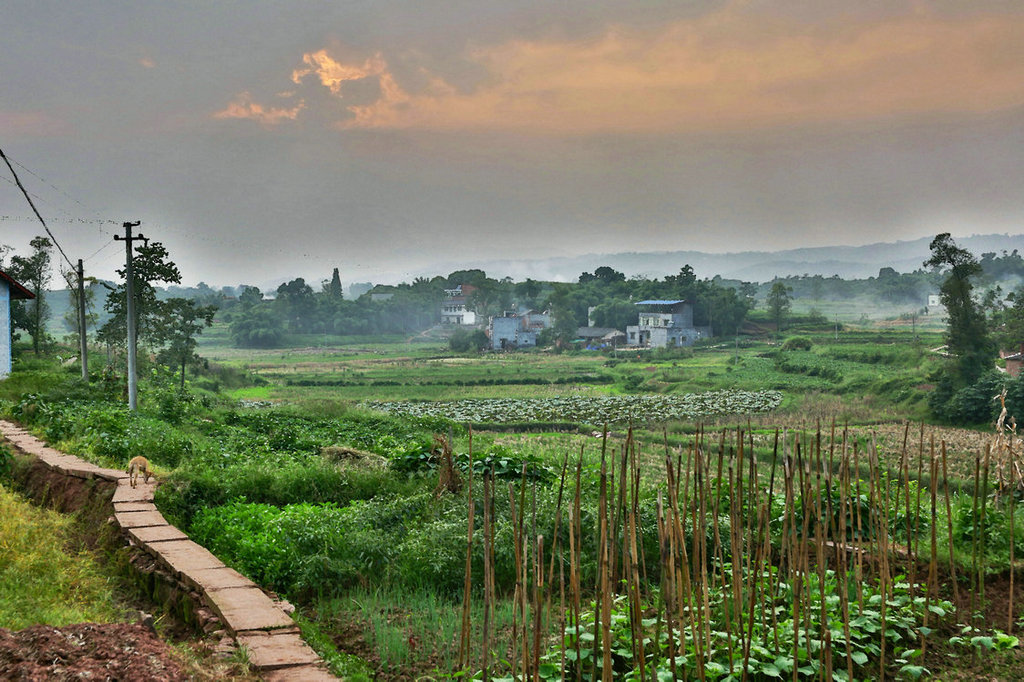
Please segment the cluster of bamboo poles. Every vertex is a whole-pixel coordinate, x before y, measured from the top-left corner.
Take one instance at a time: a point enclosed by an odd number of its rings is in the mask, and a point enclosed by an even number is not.
[[[517,680],[549,679],[553,668],[561,679],[615,679],[628,663],[640,680],[658,680],[652,662],[670,671],[673,679],[712,679],[705,665],[713,656],[724,662],[721,674],[747,680],[752,649],[792,658],[792,679],[812,661],[812,677],[830,681],[834,668],[885,678],[896,653],[887,649],[887,608],[897,577],[905,570],[911,599],[923,595],[922,626],[929,626],[930,605],[940,590],[940,572],[948,576],[959,609],[965,588],[970,612],[984,605],[987,495],[994,458],[1000,488],[1016,487],[1021,480],[1010,435],[1000,419],[998,439],[975,460],[971,573],[958,581],[954,551],[954,527],[945,443],[925,442],[923,424],[914,449],[908,423],[897,468],[882,467],[875,441],[850,439],[848,430],[789,434],[776,431],[772,451],[756,457],[751,430],[723,431],[715,438],[699,432],[686,452],[666,450],[663,480],[644,480],[637,444],[630,433],[617,452],[609,452],[607,435],[602,441],[596,520],[592,529],[581,527],[582,448],[572,477],[568,452],[562,463],[553,528],[537,529],[536,484],[523,479],[505,490],[490,476],[483,477],[483,590],[472,585],[475,508],[472,476],[468,488],[468,537],[459,668],[481,670],[485,681],[499,670]],[[495,633],[491,622],[495,601],[495,499],[508,494],[515,563],[513,632]],[[874,602],[881,613],[877,659],[861,669],[851,644],[850,619],[864,611],[867,585],[882,598]],[[582,585],[584,533],[595,533],[597,575],[592,584]],[[485,602],[481,637],[477,640],[470,622],[470,601],[476,594]],[[825,589],[828,581],[838,581],[839,614],[827,612]],[[656,494],[655,519],[644,514],[643,503]],[[1013,496],[1009,495],[1011,567],[1013,563]],[[1013,629],[1012,572],[1006,631]],[[944,530],[949,551],[939,557],[939,533]],[[835,641],[835,618],[842,624],[842,641]],[[628,656],[623,653],[622,630],[628,631]],[[793,628],[783,633],[780,613]]]

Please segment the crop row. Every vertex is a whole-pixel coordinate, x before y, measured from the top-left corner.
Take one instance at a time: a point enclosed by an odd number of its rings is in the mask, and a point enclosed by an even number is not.
[[[551,398],[505,399],[471,399],[456,401],[419,403],[371,401],[362,404],[367,408],[397,415],[450,419],[457,422],[492,423],[567,421],[594,424],[663,422],[673,420],[691,420],[730,414],[748,414],[773,410],[781,403],[782,395],[779,391],[749,391],[725,390],[704,393],[671,395],[578,396]]]

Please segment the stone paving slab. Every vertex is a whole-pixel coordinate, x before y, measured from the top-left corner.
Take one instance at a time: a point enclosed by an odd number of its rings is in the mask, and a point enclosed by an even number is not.
[[[146,510],[144,511],[115,511],[115,519],[122,528],[138,528],[150,526],[164,526],[168,525],[166,520],[160,512],[155,510]]]
[[[65,470],[82,468],[83,461],[75,457],[60,455],[54,455],[38,455],[39,460],[50,469],[56,469]]]
[[[144,502],[139,501],[135,502],[120,502],[113,504],[115,513],[134,512],[149,512],[147,511],[157,512],[158,510],[155,504],[151,502]]]
[[[122,470],[98,467],[95,473],[96,477],[111,481],[127,480],[129,477],[128,473]]]
[[[147,550],[170,567],[177,574],[190,574],[198,570],[221,567],[223,563],[207,550],[191,540],[180,540],[178,541],[162,542],[151,545],[143,545]]]
[[[152,526],[133,528],[127,529],[128,534],[137,542],[141,544],[181,540],[186,540],[188,536],[177,528],[166,524],[161,526]]]
[[[94,465],[87,463],[80,462],[74,466],[62,467],[63,470],[66,474],[80,478],[87,479],[92,479],[97,478],[100,468]]]
[[[262,670],[279,669],[318,663],[319,658],[297,633],[272,633],[258,631],[242,633],[237,636],[236,640],[240,646],[245,646],[248,651],[248,660],[253,667]]]
[[[337,678],[322,668],[316,665],[305,665],[274,670],[261,671],[261,676],[264,682],[336,682]]]
[[[202,569],[183,576],[186,582],[207,593],[230,588],[251,588],[256,586],[253,582],[230,567],[224,566],[218,568]]]
[[[135,489],[126,484],[119,484],[112,499],[115,504],[119,502],[151,502],[153,498],[153,493],[155,489],[155,482],[147,484],[140,482]]]
[[[213,609],[221,618],[230,631],[237,633],[254,630],[266,630],[295,627],[295,622],[273,603],[271,599],[255,586],[250,588],[223,589],[206,594]]]

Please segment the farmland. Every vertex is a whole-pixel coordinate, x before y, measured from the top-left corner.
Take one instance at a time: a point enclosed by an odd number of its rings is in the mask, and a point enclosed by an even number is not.
[[[596,675],[722,679],[746,669],[751,679],[832,674],[835,679],[913,676],[962,665],[1010,665],[1017,653],[1005,586],[990,599],[1022,548],[1012,496],[977,492],[1007,488],[1019,442],[987,431],[951,430],[906,421],[922,415],[937,339],[879,328],[807,335],[809,344],[749,341],[668,352],[452,354],[437,340],[321,338],[302,348],[245,352],[227,347],[215,330],[201,351],[214,364],[182,393],[156,367],[142,386],[140,414],[128,415],[115,388],[98,381],[88,387],[42,360],[25,363],[0,392],[2,410],[59,447],[103,464],[121,466],[132,454],[147,453],[162,479],[156,501],[166,517],[240,571],[297,603],[305,635],[347,679],[445,678],[463,670],[497,679],[536,674],[541,679]],[[983,629],[971,614],[990,616]]]

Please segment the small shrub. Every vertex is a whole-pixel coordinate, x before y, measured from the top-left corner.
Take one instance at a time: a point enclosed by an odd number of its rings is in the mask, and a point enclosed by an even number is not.
[[[799,336],[789,337],[782,345],[780,349],[785,351],[796,350],[802,350],[807,351],[811,350],[813,343],[809,337]]]

